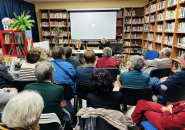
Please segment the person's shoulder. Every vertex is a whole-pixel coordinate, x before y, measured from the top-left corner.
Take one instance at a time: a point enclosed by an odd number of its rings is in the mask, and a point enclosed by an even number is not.
[[[1,63],[0,64],[0,70],[2,70],[6,69],[5,65]]]
[[[146,73],[142,73],[142,75],[146,78],[150,78],[150,75]]]
[[[121,76],[125,76],[129,74],[131,72],[123,72],[119,75]]]
[[[39,85],[37,81],[36,83],[32,83],[28,84],[23,88],[25,89],[30,89],[34,86],[37,85]]]
[[[119,91],[112,91],[112,93],[118,97],[122,97],[122,93]]]
[[[76,69],[76,71],[80,71],[81,70],[85,68],[81,66],[80,67],[79,65]]]
[[[52,84],[51,84],[53,87],[59,89],[57,90],[62,90],[63,92],[64,89],[62,85]]]

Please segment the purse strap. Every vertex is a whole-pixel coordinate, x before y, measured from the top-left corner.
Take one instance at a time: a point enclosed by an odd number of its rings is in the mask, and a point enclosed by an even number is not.
[[[53,61],[56,65],[64,71],[72,80],[74,82],[72,77],[69,73],[69,72],[64,69],[55,61]]]

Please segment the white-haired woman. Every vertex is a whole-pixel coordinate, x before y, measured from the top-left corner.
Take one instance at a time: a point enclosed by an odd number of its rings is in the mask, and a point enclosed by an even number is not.
[[[98,59],[96,64],[96,68],[119,68],[119,66],[115,57],[112,57],[112,49],[109,47],[107,47],[103,49],[103,57],[102,57]]]
[[[37,92],[33,91],[24,91],[11,98],[5,107],[3,111],[2,118],[2,123],[0,123],[0,129],[5,130],[39,130],[40,128],[38,122],[40,118],[40,116],[44,107],[44,102],[42,98]]]
[[[73,47],[75,51],[76,50],[84,50],[84,46],[82,45],[80,39],[75,39],[75,43]],[[83,55],[81,54],[76,54],[76,59],[80,61],[80,63],[83,63],[84,61]]]
[[[141,73],[141,70],[144,66],[145,62],[143,57],[138,55],[134,55],[136,56],[131,57],[130,62],[130,66],[131,72],[124,72],[120,74],[119,78],[119,82],[121,82],[122,86],[133,87],[145,87],[149,86],[150,75]]]

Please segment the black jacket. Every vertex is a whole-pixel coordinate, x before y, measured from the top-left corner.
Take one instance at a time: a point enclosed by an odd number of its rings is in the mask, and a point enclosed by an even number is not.
[[[84,48],[82,44],[81,45],[80,50],[84,50]],[[78,47],[77,49],[74,43],[74,49],[77,50],[78,50]]]
[[[101,42],[99,46],[99,49],[104,49],[106,47],[110,47],[110,42],[108,41],[104,44]]]

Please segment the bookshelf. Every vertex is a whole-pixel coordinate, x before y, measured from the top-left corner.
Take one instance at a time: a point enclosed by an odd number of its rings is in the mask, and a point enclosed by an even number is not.
[[[0,31],[1,46],[2,46],[3,55],[13,57],[26,57],[27,53],[29,48],[32,48],[33,44],[33,42],[32,37],[28,38],[26,38],[26,34],[27,33],[23,34],[19,31]],[[28,40],[30,41],[29,46],[28,44]],[[30,32],[31,34],[31,31]]]

